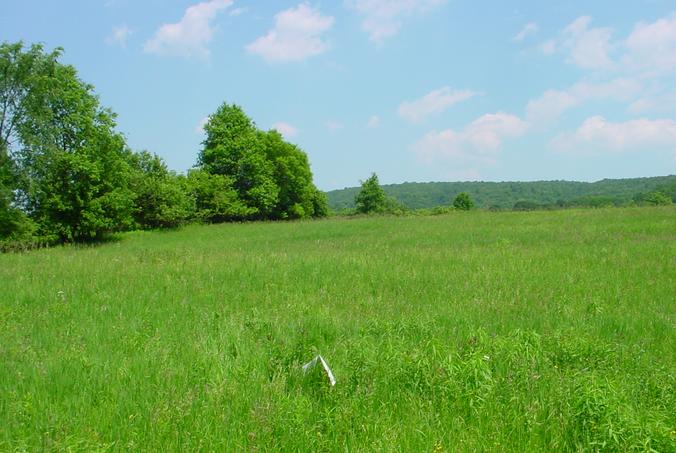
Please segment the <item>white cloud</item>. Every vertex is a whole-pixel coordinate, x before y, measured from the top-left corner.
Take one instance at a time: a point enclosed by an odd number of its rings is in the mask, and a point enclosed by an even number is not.
[[[336,132],[344,128],[343,124],[337,121],[333,120],[329,120],[324,123],[325,127],[328,129],[332,132]]]
[[[605,69],[613,67],[613,63],[610,57],[610,53],[612,49],[611,41],[612,33],[610,28],[588,28],[592,18],[588,16],[583,16],[578,18],[566,27],[563,31],[563,44],[570,52],[569,61],[583,68],[590,69]]]
[[[557,42],[554,40],[549,40],[544,42],[540,45],[540,49],[544,55],[551,55],[555,53],[557,48]]]
[[[404,19],[414,14],[422,14],[428,12],[446,1],[444,0],[345,0],[346,6],[358,12],[363,18],[362,29],[368,33],[371,41],[380,45],[387,39],[397,34],[403,23]]]
[[[203,135],[204,133],[204,127],[207,123],[209,121],[209,117],[203,117],[198,123],[195,127],[194,132],[199,135]]]
[[[636,68],[644,68],[650,71],[670,72],[676,69],[676,13],[669,17],[663,18],[649,24],[643,23],[638,23],[624,43],[628,51],[624,62]]]
[[[108,45],[118,45],[122,47],[126,47],[127,41],[133,33],[131,29],[125,25],[121,25],[113,28],[112,33],[105,40]]]
[[[381,122],[381,120],[379,116],[378,115],[374,115],[369,118],[369,119],[367,123],[367,127],[371,129],[374,129],[379,127]]]
[[[659,112],[672,112],[676,111],[676,91],[663,90],[663,87],[658,87],[657,90],[650,93],[645,93],[645,95],[637,99],[628,106],[627,111],[635,115],[650,112],[654,113]]]
[[[298,129],[290,124],[285,122],[278,122],[272,125],[272,129],[276,130],[286,138],[290,138],[296,136],[298,132]]]
[[[207,58],[210,52],[207,46],[212,40],[214,32],[212,22],[219,12],[227,8],[232,4],[232,0],[209,0],[188,7],[180,21],[176,23],[162,25],[151,39],[144,44],[144,52],[173,56]]]
[[[243,14],[247,12],[248,10],[247,8],[243,7],[233,8],[229,13],[229,16],[231,16],[235,17]]]
[[[432,114],[437,114],[442,112],[454,104],[474,97],[478,93],[468,90],[453,90],[449,87],[443,87],[429,93],[421,98],[414,101],[406,101],[400,104],[398,108],[398,112],[401,117],[411,122],[417,122],[422,120]]]
[[[563,29],[558,38],[545,41],[539,46],[541,51],[546,55],[551,55],[558,51],[568,51],[568,62],[585,69],[609,69],[613,67],[614,63],[610,55],[615,47],[611,42],[612,32],[610,28],[589,28],[592,18],[588,16],[580,16]]]
[[[275,15],[275,26],[265,35],[260,37],[245,47],[251,53],[259,55],[270,63],[299,61],[326,52],[329,48],[322,35],[331,28],[334,22],[334,18],[330,16],[322,16],[320,12],[304,2],[297,6],[283,11]]]
[[[524,39],[530,35],[537,33],[539,29],[538,25],[534,22],[530,22],[523,27],[520,32],[513,37],[513,41],[520,42],[524,41]]]
[[[427,134],[420,140],[412,146],[413,151],[424,161],[431,162],[444,159],[459,160],[477,160],[490,163],[495,162],[496,157],[500,150],[505,139],[518,137],[525,134],[529,126],[526,122],[514,115],[499,112],[494,114],[485,114],[471,123],[461,131],[455,131],[451,129],[447,129],[440,132],[434,131]]]
[[[669,119],[650,120],[646,119],[638,119],[617,123],[610,122],[599,115],[586,119],[575,132],[558,136],[551,143],[553,148],[562,151],[616,151],[644,149],[651,149],[669,147],[673,149],[676,145],[676,121]]]
[[[565,90],[549,90],[542,94],[539,98],[529,101],[526,108],[528,121],[535,123],[547,123],[556,119],[567,110],[593,100],[604,100],[629,101],[640,94],[642,87],[638,81],[628,78],[620,78],[602,83],[595,83],[583,81],[577,83]]]

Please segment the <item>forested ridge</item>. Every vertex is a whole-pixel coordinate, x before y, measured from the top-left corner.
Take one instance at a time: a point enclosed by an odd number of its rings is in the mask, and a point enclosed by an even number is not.
[[[657,190],[673,198],[675,194],[676,184],[676,175],[654,177],[617,179],[605,179],[594,182],[561,181],[505,182],[486,182],[482,181],[464,182],[429,182],[425,183],[409,182],[382,186],[387,196],[395,198],[409,209],[421,209],[452,205],[455,197],[462,192],[469,193],[478,208],[512,209],[521,206],[531,207],[562,206],[624,205],[639,201],[643,196]],[[354,201],[360,187],[352,187],[327,192],[329,206],[335,210],[350,209],[355,207]]]

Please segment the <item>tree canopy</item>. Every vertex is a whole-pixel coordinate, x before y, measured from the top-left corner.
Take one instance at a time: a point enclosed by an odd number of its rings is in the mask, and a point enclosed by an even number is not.
[[[379,183],[378,176],[373,172],[372,175],[367,179],[361,182],[361,188],[355,198],[356,211],[364,214],[383,212],[386,207],[386,195]]]
[[[20,207],[37,225],[39,234],[49,240],[70,241],[96,239],[108,232],[128,227],[133,206],[133,195],[128,187],[130,168],[126,159],[127,152],[124,138],[115,131],[114,113],[101,107],[92,87],[79,79],[75,69],[58,61],[61,50],[46,54],[40,45],[34,45],[25,51],[22,43],[0,45],[0,72],[4,73],[0,93],[0,101],[4,107],[0,118],[3,153],[13,157],[15,177],[10,206]]]
[[[454,200],[453,205],[456,209],[461,210],[469,211],[474,207],[474,203],[470,196],[467,192],[461,192],[456,196]]]
[[[243,207],[233,211],[231,218],[270,219],[288,219],[326,216],[327,210],[325,198],[314,185],[307,155],[297,146],[285,141],[277,131],[263,131],[257,128],[254,122],[246,115],[240,106],[224,103],[209,118],[204,128],[206,135],[198,160],[198,168],[211,175],[218,175],[228,178],[237,197]]]
[[[290,219],[327,216],[328,212],[326,196],[314,186],[307,156],[299,147],[285,141],[277,131],[261,131],[239,106],[224,103],[209,119],[205,127],[206,136],[196,167],[185,176],[170,171],[160,157],[147,151],[135,153],[129,149],[123,135],[116,131],[115,113],[101,106],[92,86],[80,79],[75,68],[60,62],[61,48],[47,53],[41,45],[26,46],[20,42],[0,44],[0,249],[15,248],[17,244],[32,244],[96,240],[112,232],[134,229],[171,228],[190,221],[217,222],[250,219]]]

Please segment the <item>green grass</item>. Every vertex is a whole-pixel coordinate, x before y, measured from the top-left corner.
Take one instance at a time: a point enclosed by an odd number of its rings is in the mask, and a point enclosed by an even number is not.
[[[516,213],[455,213],[439,217],[338,219],[312,222],[233,224],[189,227],[175,232],[126,234],[119,241],[96,247],[66,247],[0,257],[0,451],[242,451],[628,451],[676,451],[676,207]],[[302,375],[299,367],[320,352],[327,359],[338,381],[334,388]]]

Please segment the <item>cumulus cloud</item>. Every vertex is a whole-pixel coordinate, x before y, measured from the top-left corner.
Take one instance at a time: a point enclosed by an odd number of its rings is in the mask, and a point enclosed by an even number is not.
[[[403,118],[411,122],[418,122],[424,119],[429,115],[441,113],[452,105],[474,97],[478,93],[468,90],[453,90],[447,86],[433,91],[414,101],[406,101],[400,104],[398,108],[398,114]]]
[[[528,123],[516,116],[501,112],[491,114],[487,114],[480,117],[460,131],[448,129],[439,132],[435,131],[430,132],[412,146],[413,151],[424,161],[429,162],[446,159],[457,160],[478,160],[484,162],[494,162],[497,155],[501,149],[503,141],[510,138],[516,138],[525,134],[529,127]]]
[[[584,121],[578,129],[574,132],[560,135],[550,142],[553,148],[562,151],[581,151],[585,152],[637,150],[669,147],[673,149],[676,144],[676,121],[669,119],[650,120],[646,119],[638,119],[615,123],[608,121],[603,116],[594,116]]]
[[[329,47],[323,36],[332,26],[334,22],[334,18],[330,16],[324,16],[317,10],[307,4],[303,3],[295,7],[283,11],[275,15],[275,26],[265,35],[260,37],[246,46],[247,51],[260,56],[270,63],[275,63],[299,61],[321,54],[327,51]]]
[[[676,13],[668,17],[660,19],[652,23],[638,23],[625,41],[627,52],[624,61],[630,66],[651,71],[670,72],[676,70]]]
[[[118,45],[122,47],[126,47],[127,41],[133,33],[131,29],[125,25],[121,25],[113,28],[112,33],[105,40],[108,45]]]
[[[286,138],[290,138],[296,136],[298,132],[297,128],[290,124],[285,122],[278,122],[272,125],[272,129],[276,130]]]
[[[219,12],[227,8],[232,4],[232,0],[210,0],[193,5],[187,8],[181,20],[176,23],[162,25],[151,39],[145,43],[144,48],[145,52],[163,55],[186,57],[208,58],[210,52],[207,46],[211,42],[214,32],[212,22]]]
[[[520,42],[524,41],[526,37],[535,34],[539,29],[538,25],[534,22],[530,22],[523,27],[520,32],[513,37],[513,41]]]
[[[612,39],[612,29],[605,27],[597,28],[591,27],[592,18],[588,16],[580,16],[563,29],[555,39],[551,39],[540,44],[540,49],[546,56],[558,52],[567,53],[567,61],[584,69],[599,70],[617,70],[624,73],[640,73],[645,76],[659,77],[673,74],[676,70],[676,12],[650,23],[642,22],[637,23],[630,34],[624,39]]]
[[[378,115],[374,115],[369,118],[369,119],[367,123],[367,127],[371,129],[374,129],[379,127],[381,122],[381,120],[379,116]]]
[[[581,105],[586,102],[594,100],[605,100],[628,101],[639,95],[643,87],[639,81],[629,78],[619,78],[607,82],[595,83],[585,81],[579,82],[564,90],[548,90],[539,97],[528,102],[526,109],[528,121],[535,123],[547,123],[556,119],[567,110]]]
[[[637,115],[644,114],[648,112],[655,113],[659,113],[672,112],[676,110],[676,93],[673,89],[669,90],[663,90],[661,86],[652,92],[646,93],[641,97],[637,99],[628,106],[627,111],[630,113]]]
[[[565,27],[556,39],[551,39],[542,43],[539,47],[543,54],[551,55],[559,51],[564,51],[568,53],[567,61],[582,68],[598,70],[611,68],[615,65],[610,55],[615,47],[611,40],[613,31],[609,28],[590,28],[592,19],[588,16],[581,16]]]
[[[563,32],[563,45],[570,51],[569,61],[583,68],[590,69],[606,69],[613,66],[613,62],[610,57],[612,46],[611,42],[612,32],[610,28],[590,28],[591,17],[587,16],[583,16],[578,18],[565,28]]]
[[[345,0],[346,6],[360,14],[363,18],[362,25],[362,29],[368,33],[371,41],[379,45],[389,38],[397,34],[403,25],[404,19],[414,14],[422,14],[430,11],[445,2],[445,0]]]
[[[676,12],[650,23],[638,22],[626,38],[612,40],[612,31],[607,28],[591,28],[591,17],[585,16],[579,17],[563,29],[557,38],[541,44],[540,48],[544,54],[565,53],[568,61],[593,72],[590,78],[597,82],[580,82],[564,90],[552,89],[545,92],[538,98],[531,100],[527,106],[527,117],[531,122],[540,123],[554,120],[566,110],[579,106],[591,100],[608,100],[626,103],[626,111],[633,114],[664,112],[672,112],[676,93],[673,89],[673,78],[676,73]]]

